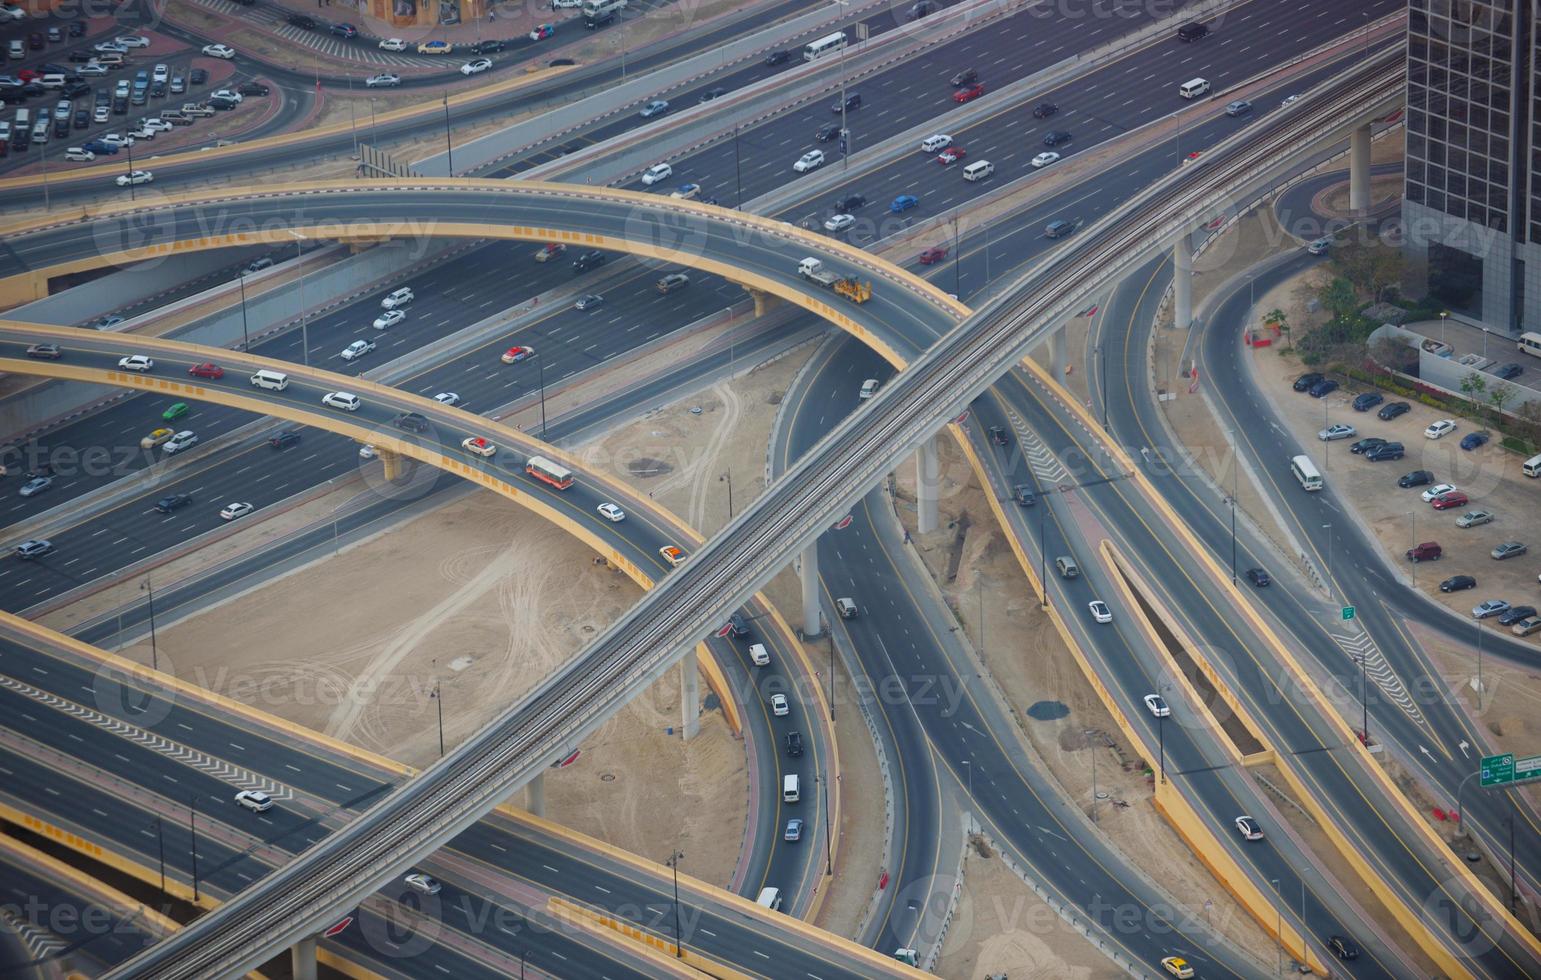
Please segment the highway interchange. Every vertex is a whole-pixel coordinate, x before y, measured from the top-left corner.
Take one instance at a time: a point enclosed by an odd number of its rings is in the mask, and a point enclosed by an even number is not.
[[[1171,157],[1167,156],[1163,161],[1155,164],[1157,170],[1162,166],[1167,166],[1169,169],[1171,165]],[[1027,220],[1023,220],[1022,225],[1026,228],[1032,228],[1031,218]],[[977,274],[977,262],[969,268],[969,274]],[[687,290],[685,296],[692,296],[692,294],[697,294],[697,288],[693,287],[692,286],[692,290]],[[421,390],[427,391],[428,387],[433,387],[433,385],[429,385]],[[203,408],[203,411],[210,411],[212,408]],[[925,162],[929,164],[927,165],[935,166],[934,163]],[[361,330],[361,328],[357,327],[353,330]],[[826,569],[826,575],[828,575],[828,569]],[[721,300],[721,297],[718,297],[718,300]],[[307,436],[307,439],[310,439],[310,436]],[[526,247],[518,247],[522,249]],[[865,188],[862,189],[865,190]],[[142,401],[142,399],[139,400]]]

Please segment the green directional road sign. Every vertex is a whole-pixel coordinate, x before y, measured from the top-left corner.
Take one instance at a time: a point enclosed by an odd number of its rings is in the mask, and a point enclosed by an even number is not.
[[[1356,608],[1350,605],[1342,607],[1341,612],[1341,619],[1345,622],[1353,620],[1356,615]]]
[[[1479,783],[1484,788],[1507,785],[1541,779],[1541,755],[1517,758],[1512,753],[1481,758]]]

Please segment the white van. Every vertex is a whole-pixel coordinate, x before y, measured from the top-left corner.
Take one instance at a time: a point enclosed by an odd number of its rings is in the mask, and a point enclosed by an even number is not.
[[[23,60],[26,56],[26,47],[24,39],[13,39],[8,42],[8,50],[9,58],[13,60]]]
[[[749,651],[752,663],[756,666],[768,666],[770,663],[770,656],[765,646],[760,643],[755,643],[750,646]]]
[[[410,304],[415,298],[413,291],[407,287],[403,287],[394,291],[382,299],[381,306],[387,310],[393,310]]]
[[[61,89],[65,86],[67,81],[65,75],[61,73],[52,73],[43,75],[38,82],[46,89]]]
[[[789,774],[784,776],[783,785],[783,803],[795,803],[800,801],[800,783],[798,774]]]
[[[962,172],[964,179],[972,182],[985,179],[994,174],[993,164],[987,160],[980,160],[967,165]]]
[[[836,607],[841,618],[846,619],[853,619],[858,617],[858,608],[854,601],[848,597],[841,597],[836,599]]]
[[[286,389],[289,383],[289,377],[283,373],[266,369],[260,369],[250,377],[251,385],[261,388],[277,391],[282,391]]]
[[[1182,84],[1179,88],[1179,92],[1182,97],[1190,100],[1206,94],[1210,91],[1210,84],[1205,78],[1194,78]]]
[[[782,905],[782,897],[778,889],[774,887],[766,887],[761,890],[756,903],[771,910],[779,910]]]
[[[1525,461],[1522,465],[1522,471],[1526,477],[1535,478],[1541,477],[1541,455],[1537,455]]]
[[[938,153],[952,144],[952,138],[950,135],[942,134],[937,134],[928,137],[921,142],[920,147],[921,151],[925,153]]]

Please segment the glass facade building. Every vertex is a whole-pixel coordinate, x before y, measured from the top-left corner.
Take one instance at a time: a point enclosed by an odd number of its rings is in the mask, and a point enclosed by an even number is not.
[[[1541,63],[1541,39],[1536,32],[1538,0],[1409,0],[1405,184],[1403,218],[1409,252],[1427,261],[1430,291],[1454,311],[1512,333],[1541,322],[1541,89],[1535,67]]]

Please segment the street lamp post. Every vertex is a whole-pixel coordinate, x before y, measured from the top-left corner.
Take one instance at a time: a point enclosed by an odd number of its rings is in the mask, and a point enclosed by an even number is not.
[[[436,701],[438,736],[439,750],[441,759],[445,753],[442,707],[441,682],[436,679],[435,687],[431,696]]]
[[[1333,523],[1322,524],[1322,528],[1328,532],[1328,544],[1324,564],[1324,584],[1327,588],[1330,596],[1331,592],[1331,572],[1330,567],[1332,558],[1333,546]]]
[[[1088,743],[1091,767],[1091,815],[1094,825],[1098,822],[1097,804],[1098,798],[1096,776],[1096,744],[1091,744],[1090,740],[1095,730],[1085,729],[1082,736],[1088,739]]]
[[[197,863],[196,834],[195,818],[196,814],[196,795],[189,797],[189,816],[190,846],[193,893],[193,900],[195,904],[199,901],[199,881]]]
[[[959,221],[956,214],[952,220],[954,235],[954,243],[953,247],[955,279],[953,292],[955,296],[961,296],[961,262]]]
[[[1441,311],[1439,315],[1441,324],[1441,341],[1442,343],[1446,342],[1446,325],[1449,315],[1448,311]]]
[[[666,862],[671,869],[673,878],[674,912],[676,939],[676,957],[683,959],[683,953],[678,882],[678,863],[684,856],[682,852],[675,851]]]
[[[543,441],[546,437],[546,407],[544,393],[543,366],[543,356],[537,354],[535,358],[537,362],[541,425],[541,437]]]
[[[1108,414],[1108,396],[1106,384],[1107,372],[1107,358],[1106,353],[1100,344],[1093,349],[1099,360],[1099,386],[1102,402],[1102,425],[1106,433],[1109,429]]]
[[[289,232],[296,242],[296,252],[297,264],[301,264],[301,271],[299,279],[299,293],[300,314],[302,333],[302,362],[305,366],[309,367],[308,322],[307,311],[304,295],[304,287],[306,275],[303,266],[303,246],[306,236],[290,228]]]
[[[447,160],[447,172],[448,176],[453,177],[453,167],[452,146],[450,124],[450,110],[447,101],[447,93],[442,96],[444,111],[446,144]]]
[[[1049,506],[1047,495],[1040,502],[1040,552],[1041,566],[1040,570],[1041,600],[1041,607],[1047,609],[1049,605],[1049,598],[1046,567],[1047,558],[1046,537],[1046,513]]]
[[[238,274],[243,332],[243,341],[242,352],[249,352],[249,328],[247,316],[246,299],[244,288],[244,279],[245,271],[241,270]]]
[[[826,853],[826,876],[832,876],[832,835],[831,806],[830,798],[833,788],[828,778],[816,773],[815,780],[820,789],[824,804]]]
[[[353,87],[351,73],[348,77],[348,82],[350,113],[350,123],[353,145],[353,150],[352,159],[356,160],[359,159],[359,148],[356,119],[356,105],[353,99]]]
[[[739,125],[735,123],[733,139],[735,166],[735,210],[742,210],[742,196],[741,167],[739,141]]]
[[[127,137],[130,141],[124,146],[127,154],[127,163],[128,169],[127,173],[131,202],[135,201],[135,185],[133,181],[133,174],[134,170],[132,152],[132,137]]]
[[[370,95],[369,100],[371,117],[370,126],[370,140],[372,145],[378,146],[378,142],[376,130],[376,112],[375,107],[376,97]]]
[[[972,768],[970,760],[961,760],[961,764],[965,767],[968,794],[972,799]]]
[[[732,490],[731,472],[726,472],[719,476],[719,482],[725,482],[727,487],[727,500],[729,512],[729,520],[733,520],[734,512]]]
[[[141,589],[146,592],[152,651],[152,669],[158,671],[158,656],[153,601],[153,587],[147,574],[145,582],[141,584]]]
[[[1279,975],[1283,976],[1283,945],[1284,941],[1282,931],[1282,896],[1280,892],[1280,879],[1269,879],[1276,892],[1276,937],[1278,941],[1278,962],[1277,971]]]
[[[157,816],[155,822],[158,850],[160,889],[163,896],[166,892],[164,842],[161,817]]]

